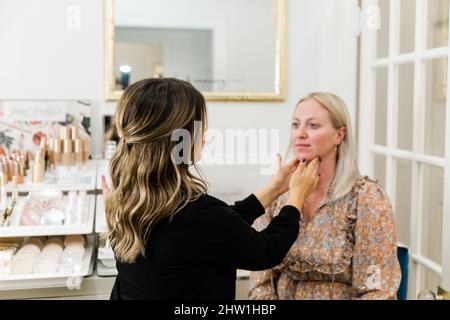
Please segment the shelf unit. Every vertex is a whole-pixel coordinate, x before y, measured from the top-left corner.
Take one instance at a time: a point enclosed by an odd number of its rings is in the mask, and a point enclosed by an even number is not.
[[[32,274],[20,275],[4,274],[0,274],[0,299],[2,295],[1,291],[8,290],[31,289],[43,288],[66,287],[69,289],[80,289],[84,277],[93,273],[93,256],[95,244],[93,240],[89,240],[83,260],[83,266],[80,272],[72,273]]]
[[[53,189],[67,192],[68,191],[82,190],[87,191],[94,191],[96,188],[97,172],[98,160],[89,160],[86,165],[86,170],[72,175],[57,175],[50,172],[46,172],[44,179],[41,183],[31,183],[31,174],[28,174],[24,179],[24,183],[17,186],[19,193],[26,193],[34,191],[40,191],[43,189],[51,188]],[[6,186],[8,192],[12,192],[12,184],[10,181]]]
[[[73,235],[78,234],[83,235],[92,233],[94,227],[95,205],[95,195],[87,195],[87,205],[86,216],[83,223],[79,224],[56,226],[45,226],[41,225],[37,226],[23,226],[19,225],[20,216],[21,212],[21,208],[25,200],[25,197],[19,198],[17,208],[11,219],[11,226],[5,227],[0,227],[0,238],[11,237],[20,237],[43,236]],[[67,198],[66,195],[63,199]]]
[[[84,278],[94,274],[95,258],[97,239],[93,234],[96,208],[96,190],[97,170],[100,160],[89,160],[85,169],[76,175],[57,176],[51,172],[47,172],[42,183],[31,183],[29,176],[25,178],[25,183],[18,185],[18,191],[22,196],[18,198],[16,210],[11,217],[11,225],[6,227],[0,227],[0,238],[24,238],[36,236],[52,236],[73,235],[77,234],[82,235],[87,235],[87,245],[83,262],[83,268],[78,272],[74,273],[30,274],[22,275],[4,274],[0,274],[0,299],[7,299],[11,297],[10,292],[14,292],[20,297],[22,293],[39,289],[54,290],[58,288],[64,288],[68,290],[76,289],[80,289]],[[21,207],[24,203],[27,195],[31,192],[38,192],[45,191],[57,191],[65,193],[71,191],[87,191],[87,201],[86,214],[81,223],[58,226],[23,226],[19,225],[21,211]],[[12,185],[10,182],[7,186],[7,192],[12,192]],[[63,196],[63,200],[68,198]]]

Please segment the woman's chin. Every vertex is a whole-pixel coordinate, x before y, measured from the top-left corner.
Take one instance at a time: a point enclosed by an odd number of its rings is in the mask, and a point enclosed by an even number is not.
[[[316,156],[304,153],[297,153],[296,157],[299,161],[303,161],[301,160],[305,159],[307,163],[308,162],[312,161],[315,157]]]

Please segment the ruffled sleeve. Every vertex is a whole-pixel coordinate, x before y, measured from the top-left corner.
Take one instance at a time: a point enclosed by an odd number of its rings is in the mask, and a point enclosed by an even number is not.
[[[362,187],[359,193],[358,200],[357,217],[355,229],[355,241],[353,261],[353,271],[352,290],[354,299],[367,299],[371,300],[380,299],[396,299],[396,295],[401,279],[401,274],[397,256],[397,240],[396,225],[391,203],[388,197],[378,184],[372,181],[367,181]]]

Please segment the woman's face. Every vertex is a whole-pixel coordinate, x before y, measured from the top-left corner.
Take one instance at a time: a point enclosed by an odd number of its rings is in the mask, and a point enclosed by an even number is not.
[[[293,116],[291,132],[291,142],[294,148],[296,158],[300,160],[304,158],[308,161],[310,161],[317,157],[325,158],[330,155],[335,155],[335,147],[341,143],[345,136],[345,128],[335,129],[331,121],[328,111],[318,102],[314,99],[309,99],[298,105]]]

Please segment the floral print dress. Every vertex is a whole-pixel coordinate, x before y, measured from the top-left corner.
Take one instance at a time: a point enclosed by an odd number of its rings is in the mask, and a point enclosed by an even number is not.
[[[367,177],[361,177],[355,183],[351,191],[343,197],[334,201],[330,200],[333,187],[328,188],[327,195],[315,211],[313,220],[307,224],[301,218],[299,236],[280,265],[272,269],[259,272],[251,272],[249,298],[260,300],[337,299],[341,300],[356,299],[396,299],[396,295],[401,279],[401,273],[397,255],[397,239],[395,218],[389,198],[377,183]],[[254,228],[260,230],[265,228],[282,207],[286,200],[280,198],[270,205],[266,213],[255,221]]]

